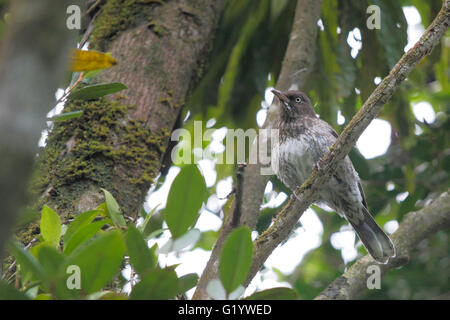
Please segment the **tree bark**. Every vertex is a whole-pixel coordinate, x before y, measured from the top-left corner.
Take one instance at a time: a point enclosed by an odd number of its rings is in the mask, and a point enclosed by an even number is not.
[[[90,49],[112,52],[112,56],[118,60],[118,65],[103,71],[95,78],[95,82],[122,82],[129,88],[115,95],[91,101],[67,101],[65,111],[84,110],[83,117],[60,124],[55,124],[45,146],[39,157],[38,172],[33,182],[33,187],[40,194],[36,207],[47,204],[62,215],[72,215],[98,206],[104,200],[100,188],[105,188],[112,193],[127,216],[135,216],[141,208],[147,192],[160,171],[162,162],[172,130],[181,111],[186,97],[202,75],[224,1],[192,0],[169,1],[162,3],[150,1],[109,0],[101,8],[94,23],[89,39]]]

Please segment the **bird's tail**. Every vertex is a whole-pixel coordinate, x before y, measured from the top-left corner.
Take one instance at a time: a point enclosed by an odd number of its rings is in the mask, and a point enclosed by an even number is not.
[[[381,263],[387,263],[390,257],[395,257],[395,249],[393,244],[390,238],[386,234],[378,225],[373,218],[366,208],[363,207],[363,221],[355,224],[348,220],[356,232],[358,236],[361,240],[365,247],[373,258],[377,261]]]

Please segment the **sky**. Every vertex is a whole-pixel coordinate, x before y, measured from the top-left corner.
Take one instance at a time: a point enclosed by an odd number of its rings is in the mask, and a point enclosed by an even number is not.
[[[267,260],[264,271],[258,273],[254,280],[246,290],[245,295],[250,294],[256,290],[282,286],[289,286],[289,284],[278,281],[278,276],[274,269],[278,270],[285,274],[289,274],[298,266],[305,254],[321,245],[322,241],[323,227],[319,217],[312,209],[308,209],[303,215],[300,220],[302,227],[298,228],[293,236],[285,243],[277,248]],[[391,127],[387,121],[375,118],[356,143],[356,147],[367,160],[385,154],[390,144]],[[211,196],[201,212],[195,228],[201,231],[217,230],[221,227],[222,221],[214,212],[219,212],[227,200],[220,200],[224,198],[232,191],[232,176],[217,182],[216,194]],[[209,253],[201,249],[190,250],[189,245],[183,252],[160,254],[160,264],[163,266],[181,263],[175,270],[179,276],[194,272],[200,275],[209,258]],[[347,263],[357,258],[357,247],[361,245],[351,227],[345,225],[331,236],[331,244],[336,250],[340,250],[343,261]],[[180,169],[172,166],[167,175],[164,184],[155,192],[153,186],[147,196],[144,206],[147,212],[156,207],[160,209],[165,206],[170,186]],[[408,25],[408,43],[405,47],[405,52],[416,42],[425,29],[421,23],[420,15],[414,6],[403,8]],[[433,107],[427,102],[419,102],[411,105],[414,114],[417,120],[432,123],[436,117]],[[217,175],[214,169],[215,165],[214,161],[208,160],[200,160],[199,166],[205,178],[208,188],[216,183]],[[271,199],[265,206],[276,207],[283,203],[287,198],[286,194],[275,192],[269,181],[264,194]],[[352,49],[351,54],[353,58],[357,57],[361,46],[361,32],[356,28],[348,34],[347,43]],[[267,108],[272,102],[273,96],[271,88],[267,88],[262,106],[256,115],[257,125],[262,126],[266,117]],[[226,137],[227,128],[219,128],[213,135],[211,146],[217,152],[223,152],[224,148],[221,141]],[[161,237],[149,240],[149,247],[156,243],[160,248],[170,240],[170,233],[166,230]],[[398,228],[398,221],[389,221],[383,227],[390,234]],[[62,111],[64,104],[60,103],[49,113],[48,118]],[[44,130],[39,145],[44,146],[48,131]],[[341,113],[337,113],[337,124],[343,124],[345,120]],[[123,275],[129,280],[131,272],[129,267],[123,270]],[[397,197],[397,201],[402,202],[408,194],[402,194]],[[63,95],[64,90],[60,89],[56,94],[57,100]],[[374,83],[379,84],[382,78],[375,78]],[[189,290],[188,297],[193,294],[193,290]],[[129,283],[125,290],[131,289]],[[319,19],[318,23],[319,27],[322,23]],[[420,134],[420,130],[416,130],[416,134]],[[51,122],[47,123],[51,129]],[[392,188],[388,184],[386,188]],[[212,118],[210,122],[215,123]]]

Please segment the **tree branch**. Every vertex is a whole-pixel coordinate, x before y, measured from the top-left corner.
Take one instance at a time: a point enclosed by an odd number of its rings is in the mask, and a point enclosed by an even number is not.
[[[244,285],[248,285],[268,257],[279,244],[286,239],[305,210],[316,200],[316,196],[330,178],[340,162],[350,151],[362,133],[376,116],[402,82],[424,56],[430,53],[444,34],[450,24],[450,0],[446,0],[439,13],[420,39],[400,60],[369,97],[360,110],[353,118],[331,148],[329,153],[322,158],[308,179],[295,191],[296,197],[291,198],[278,215],[271,227],[267,230],[256,240],[252,266],[246,281]]]
[[[277,84],[277,88],[286,89],[290,88],[294,86],[298,88],[303,87],[315,61],[316,38],[317,32],[317,22],[320,17],[321,0],[298,0],[296,10],[293,26],[291,31],[289,44],[283,61],[282,68]],[[206,291],[206,287],[210,280],[218,278],[218,261],[225,240],[231,231],[239,225],[246,225],[254,230],[258,218],[265,187],[270,177],[270,176],[260,174],[260,164],[247,164],[245,171],[242,186],[242,200],[236,205],[236,198],[230,210],[231,214],[227,215],[218,238],[212,252],[209,260],[198,283],[193,299],[208,299],[209,297]],[[272,122],[277,116],[277,111],[273,103],[269,110],[266,122],[264,127],[270,127]],[[234,224],[232,217],[239,216],[240,220],[238,225]],[[251,153],[257,152],[257,148],[252,147]]]
[[[407,263],[412,251],[422,240],[439,231],[450,228],[450,189],[443,193],[429,205],[418,211],[407,214],[401,223],[399,229],[392,235],[392,239],[396,248],[396,257],[392,259],[386,264],[377,264],[368,254],[356,262],[341,276],[334,281],[322,292],[315,299],[319,300],[338,299],[356,299],[367,287],[367,278],[371,275],[367,273],[367,268],[372,265],[378,265],[382,274]]]

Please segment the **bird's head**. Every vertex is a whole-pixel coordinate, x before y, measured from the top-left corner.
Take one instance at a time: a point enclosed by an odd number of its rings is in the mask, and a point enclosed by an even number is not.
[[[290,121],[298,119],[298,118],[307,116],[310,117],[316,117],[315,113],[310,100],[307,95],[300,91],[291,90],[282,92],[275,89],[273,89],[272,92],[278,99],[280,103],[281,111],[282,118],[286,121]]]

